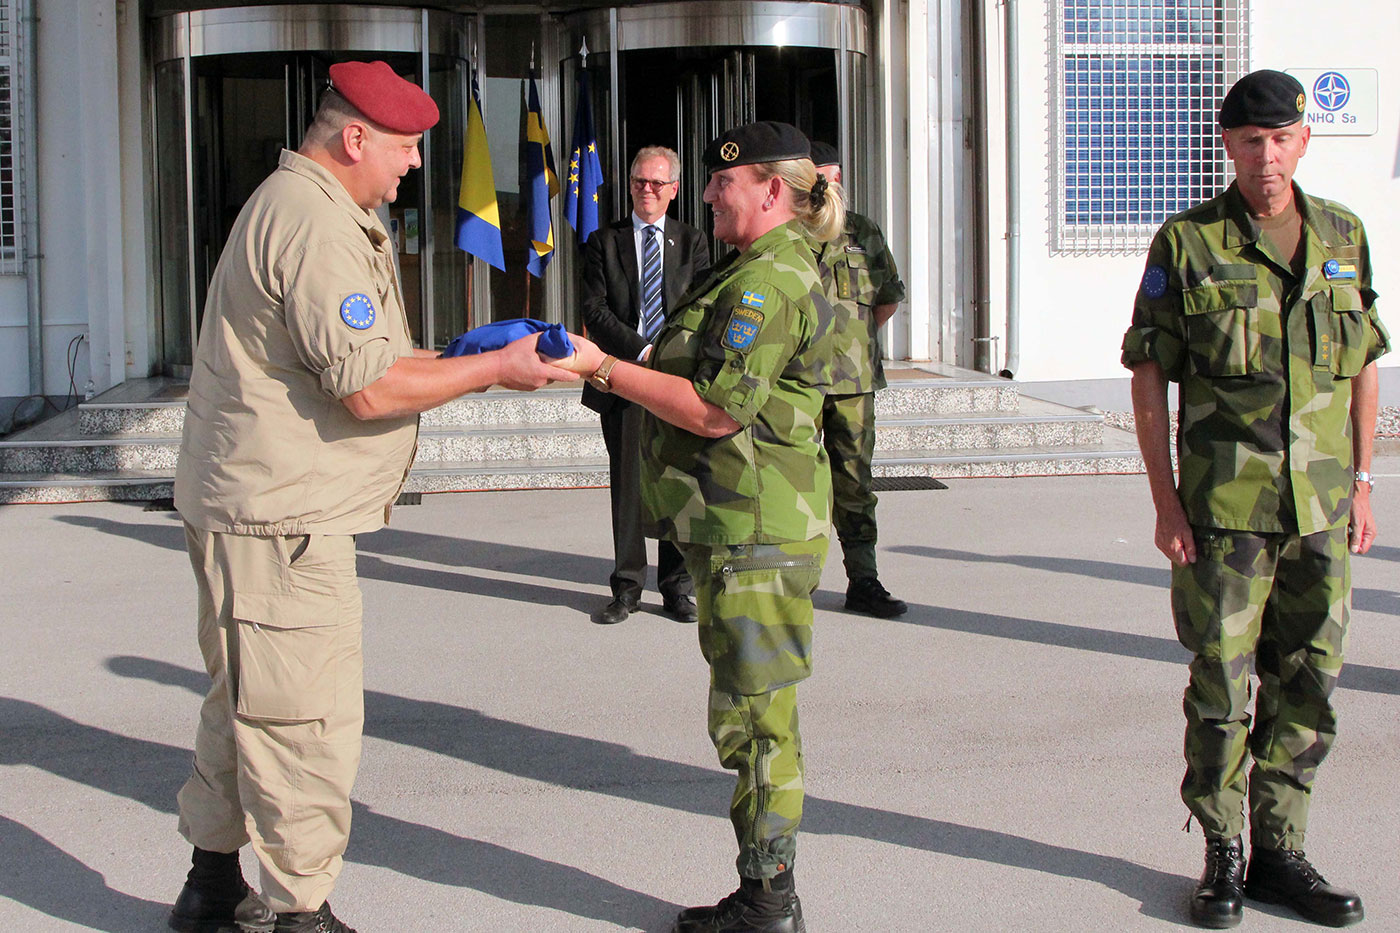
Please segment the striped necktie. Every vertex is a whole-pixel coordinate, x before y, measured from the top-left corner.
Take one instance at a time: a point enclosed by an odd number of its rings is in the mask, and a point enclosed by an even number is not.
[[[654,225],[648,224],[643,229],[643,236],[641,286],[641,312],[642,328],[641,333],[644,339],[651,343],[663,323],[662,279],[661,251],[658,240],[659,229]]]

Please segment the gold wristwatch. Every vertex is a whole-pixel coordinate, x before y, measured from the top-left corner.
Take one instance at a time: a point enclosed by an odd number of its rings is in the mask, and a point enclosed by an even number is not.
[[[618,361],[617,357],[610,355],[606,355],[598,367],[588,379],[589,384],[599,391],[606,393],[611,392],[612,386],[610,377],[613,368]]]

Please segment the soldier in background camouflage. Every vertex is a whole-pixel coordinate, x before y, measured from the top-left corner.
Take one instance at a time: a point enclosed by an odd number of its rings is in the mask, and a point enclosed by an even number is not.
[[[646,366],[616,361],[582,339],[573,365],[596,386],[643,404],[643,511],[651,533],[678,544],[695,584],[701,649],[710,667],[709,730],[723,766],[738,773],[730,813],[738,844],[739,889],[715,905],[682,910],[673,929],[678,933],[802,933],[805,928],[792,874],[803,801],[803,756],[796,709],[796,686],[812,672],[812,594],[818,585],[828,545],[832,481],[819,437],[822,400],[831,383],[834,313],[824,295],[815,255],[821,243],[841,234],[844,197],[814,171],[806,137],[786,123],[757,123],[733,129],[712,142],[704,156],[711,175],[704,199],[714,209],[716,238],[736,248],[668,317]]]
[[[907,603],[892,597],[878,579],[875,550],[877,531],[871,469],[875,444],[875,392],[886,386],[877,331],[893,315],[906,293],[893,257],[878,224],[864,216],[847,210],[844,236],[823,246],[819,260],[828,297],[837,314],[832,386],[823,405],[823,444],[830,458],[833,489],[833,523],[842,548],[848,583],[846,608],[889,619],[907,612]],[[829,143],[813,142],[812,149],[816,169],[831,182],[843,181],[838,152]]]
[[[1350,604],[1349,550],[1365,554],[1375,537],[1369,469],[1377,403],[1376,359],[1390,348],[1375,307],[1368,243],[1359,218],[1337,203],[1306,196],[1291,180],[1309,140],[1302,85],[1286,74],[1260,70],[1239,80],[1222,103],[1219,120],[1237,179],[1224,194],[1167,220],[1151,246],[1121,358],[1132,371],[1137,430],[1157,512],[1156,545],[1173,561],[1172,606],[1179,639],[1194,654],[1183,704],[1187,720],[1182,798],[1207,837],[1206,869],[1190,901],[1191,918],[1200,926],[1223,929],[1240,923],[1243,897],[1286,905],[1310,920],[1333,926],[1351,925],[1365,916],[1359,896],[1327,884],[1302,854],[1312,783],[1336,733],[1336,716],[1329,699],[1341,669]],[[1179,484],[1172,484],[1165,385],[1179,382]],[[1250,660],[1260,679],[1252,724],[1248,710]],[[1252,853],[1245,873],[1242,832],[1247,795]]]

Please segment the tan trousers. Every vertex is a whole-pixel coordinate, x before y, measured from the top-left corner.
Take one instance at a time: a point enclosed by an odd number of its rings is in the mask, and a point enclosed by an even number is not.
[[[350,791],[359,765],[363,719],[361,600],[356,574],[354,537],[313,535],[263,537],[223,534],[186,526],[187,545],[199,590],[198,640],[212,684],[203,705],[196,737],[193,774],[178,794],[180,832],[194,847],[228,853],[250,842],[260,862],[262,896],[275,911],[314,911],[325,901],[339,873],[351,823]]]

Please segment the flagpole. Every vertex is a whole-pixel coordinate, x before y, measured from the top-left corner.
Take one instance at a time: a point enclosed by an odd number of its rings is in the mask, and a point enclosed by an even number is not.
[[[531,318],[531,280],[532,276],[527,265],[523,273],[524,290],[525,294],[524,309],[524,318]],[[532,39],[530,52],[529,71],[530,79],[534,80],[536,73],[536,55],[535,44]]]

